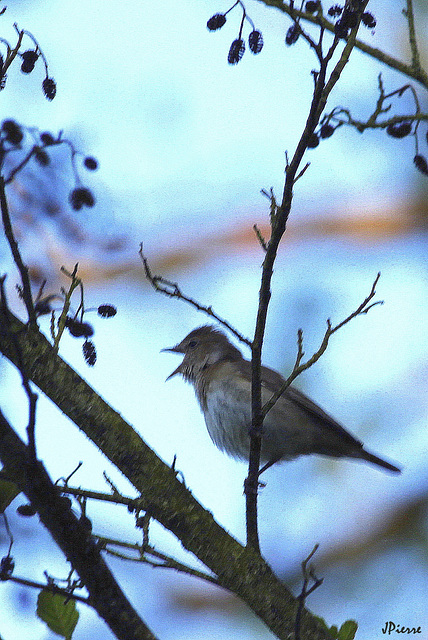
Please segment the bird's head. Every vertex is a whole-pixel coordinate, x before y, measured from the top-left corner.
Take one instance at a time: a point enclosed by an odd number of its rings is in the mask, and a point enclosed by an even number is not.
[[[198,377],[212,365],[218,362],[228,360],[235,361],[242,358],[241,352],[231,344],[226,335],[211,325],[205,325],[192,331],[179,343],[171,348],[162,349],[162,351],[168,351],[181,354],[185,354],[183,360],[179,366],[168,376],[167,380],[177,374],[181,374],[184,378],[192,383],[196,381]]]

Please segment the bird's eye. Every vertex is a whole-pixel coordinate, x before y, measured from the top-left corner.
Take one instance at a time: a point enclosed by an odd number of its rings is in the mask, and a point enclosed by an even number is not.
[[[188,347],[192,349],[196,347],[198,343],[197,340],[191,340],[190,342],[189,340]]]

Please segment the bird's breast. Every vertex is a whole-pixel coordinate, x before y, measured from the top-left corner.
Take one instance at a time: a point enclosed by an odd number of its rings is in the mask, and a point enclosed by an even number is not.
[[[211,381],[206,391],[205,398],[205,404],[203,408],[206,425],[210,436],[216,446],[221,450],[235,457],[247,459],[249,454],[249,429],[251,425],[251,400],[249,390],[238,384],[232,383],[227,379],[222,381],[216,380]]]

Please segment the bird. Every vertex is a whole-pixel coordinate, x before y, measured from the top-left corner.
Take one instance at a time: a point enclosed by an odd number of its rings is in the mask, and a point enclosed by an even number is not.
[[[229,340],[226,334],[213,325],[204,325],[193,330],[177,345],[161,350],[185,355],[182,361],[166,380],[178,374],[193,385],[197,399],[204,416],[208,432],[215,445],[222,451],[237,459],[248,460],[250,448],[250,433],[252,421],[251,396],[251,382],[252,376],[251,361],[245,359],[240,351]],[[314,402],[294,386],[289,385],[265,416],[262,429],[260,462],[264,464],[259,470],[259,474],[278,462],[291,460],[303,455],[318,454],[334,458],[348,458],[362,460],[394,473],[401,473],[401,469],[364,448],[364,445]],[[261,366],[261,388],[263,405],[284,385],[285,379],[275,370]]]

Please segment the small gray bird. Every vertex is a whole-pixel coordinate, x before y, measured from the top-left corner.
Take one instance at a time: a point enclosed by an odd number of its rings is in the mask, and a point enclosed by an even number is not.
[[[202,410],[210,437],[219,449],[236,458],[248,460],[250,443],[249,431],[251,426],[251,362],[244,359],[241,353],[228,339],[225,334],[209,324],[193,330],[176,346],[162,350],[184,354],[183,361],[167,379],[179,373],[194,386],[196,396]],[[264,418],[261,452],[262,471],[279,461],[292,459],[304,454],[320,454],[332,457],[344,457],[361,459],[399,474],[400,469],[364,449],[362,444],[305,395],[290,385]],[[262,404],[266,403],[281,387],[285,381],[281,374],[262,365],[261,371],[262,391]]]

